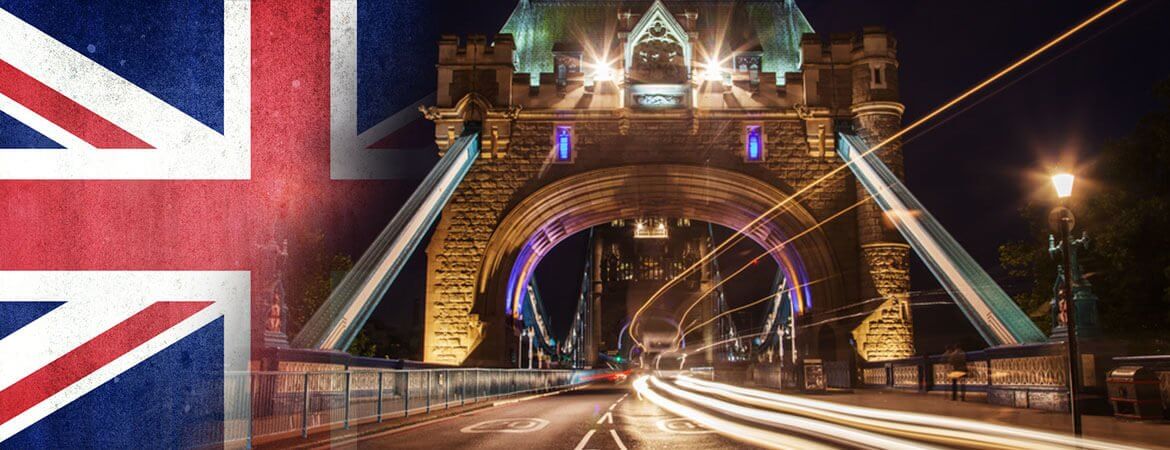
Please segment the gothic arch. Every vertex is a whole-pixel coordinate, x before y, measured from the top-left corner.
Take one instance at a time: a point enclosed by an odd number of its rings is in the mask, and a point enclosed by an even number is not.
[[[692,47],[688,33],[677,21],[661,1],[655,1],[631,31],[624,49],[624,67],[632,69],[640,66],[638,59],[638,47],[654,49],[661,52],[669,47],[676,47],[681,54],[677,55],[683,74],[684,79],[688,76],[692,67]],[[664,56],[652,58],[660,65],[666,62],[658,60]]]
[[[778,187],[741,173],[701,166],[681,165],[633,165],[594,170],[557,180],[530,194],[509,210],[487,243],[476,286],[476,311],[483,317],[500,317],[517,312],[512,305],[522,292],[517,286],[524,286],[542,257],[560,241],[580,231],[618,219],[642,216],[682,217],[714,223],[733,229],[743,229],[757,217],[790,196]],[[792,279],[805,286],[798,296],[807,307],[816,298],[843,295],[842,280],[835,276],[839,271],[827,235],[815,228],[786,246],[774,250],[770,254]],[[771,249],[815,225],[817,219],[797,202],[790,202],[783,210],[749,230],[745,235],[766,249]]]
[[[467,94],[457,102],[454,108],[457,116],[461,118],[464,122],[483,122],[486,118],[488,113],[491,109],[491,104],[485,97],[475,92],[472,92]]]

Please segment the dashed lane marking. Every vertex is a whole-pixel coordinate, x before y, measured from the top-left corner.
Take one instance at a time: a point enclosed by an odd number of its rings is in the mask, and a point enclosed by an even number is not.
[[[591,437],[592,437],[596,430],[591,429],[586,433],[578,444],[575,448],[575,450],[584,450],[585,446],[588,442]]]
[[[614,440],[618,446],[620,450],[627,450],[627,448],[621,440],[619,436],[616,431],[617,430],[611,429],[609,430]]]

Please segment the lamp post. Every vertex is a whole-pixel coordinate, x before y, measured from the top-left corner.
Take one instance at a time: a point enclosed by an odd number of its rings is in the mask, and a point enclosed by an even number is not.
[[[528,349],[528,369],[533,369],[533,360],[534,356],[533,351],[533,344],[534,330],[530,329],[528,331],[528,340],[529,344]]]
[[[1067,206],[1068,199],[1071,195],[1075,177],[1067,172],[1052,176],[1052,180],[1061,204],[1053,210],[1050,216],[1052,224],[1058,230],[1061,240],[1060,245],[1062,256],[1062,273],[1063,279],[1058,307],[1060,312],[1058,316],[1065,324],[1067,332],[1066,343],[1068,361],[1069,403],[1074,435],[1082,436],[1082,421],[1078,398],[1082,383],[1076,329],[1076,307],[1072,288],[1071,233],[1075,220],[1071,210]]]
[[[527,335],[528,329],[522,329],[518,336],[517,359],[517,368],[519,369],[523,368],[523,340]]]

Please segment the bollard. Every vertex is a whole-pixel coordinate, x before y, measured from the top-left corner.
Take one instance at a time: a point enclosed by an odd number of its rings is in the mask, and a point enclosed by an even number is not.
[[[303,400],[302,429],[302,438],[307,438],[307,432],[309,420],[309,383],[310,375],[307,371],[304,375],[303,394],[302,402]]]
[[[254,427],[252,414],[248,414],[247,421],[247,436],[245,444],[245,448],[249,449],[253,448],[253,439]],[[255,379],[255,375],[249,377],[249,390],[254,390],[256,386]],[[254,401],[254,397],[250,396],[250,403]]]
[[[405,384],[405,387],[403,396],[404,398],[403,417],[409,417],[410,387],[410,372],[408,371],[403,372]]]
[[[351,396],[350,392],[351,388],[351,377],[352,373],[346,370],[345,375],[345,393],[344,400],[345,404],[344,411],[344,429],[349,429],[350,415],[350,400]]]
[[[379,370],[378,375],[378,384],[377,407],[377,422],[382,422],[383,418],[383,378],[384,372]]]

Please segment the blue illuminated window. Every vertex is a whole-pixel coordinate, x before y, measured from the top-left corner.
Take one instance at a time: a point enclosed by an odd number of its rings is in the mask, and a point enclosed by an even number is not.
[[[764,152],[762,132],[762,127],[758,125],[746,126],[746,132],[745,159],[750,162],[757,162],[763,160]]]
[[[555,159],[559,162],[567,162],[572,161],[573,157],[572,148],[572,127],[565,125],[557,125],[555,131]]]

